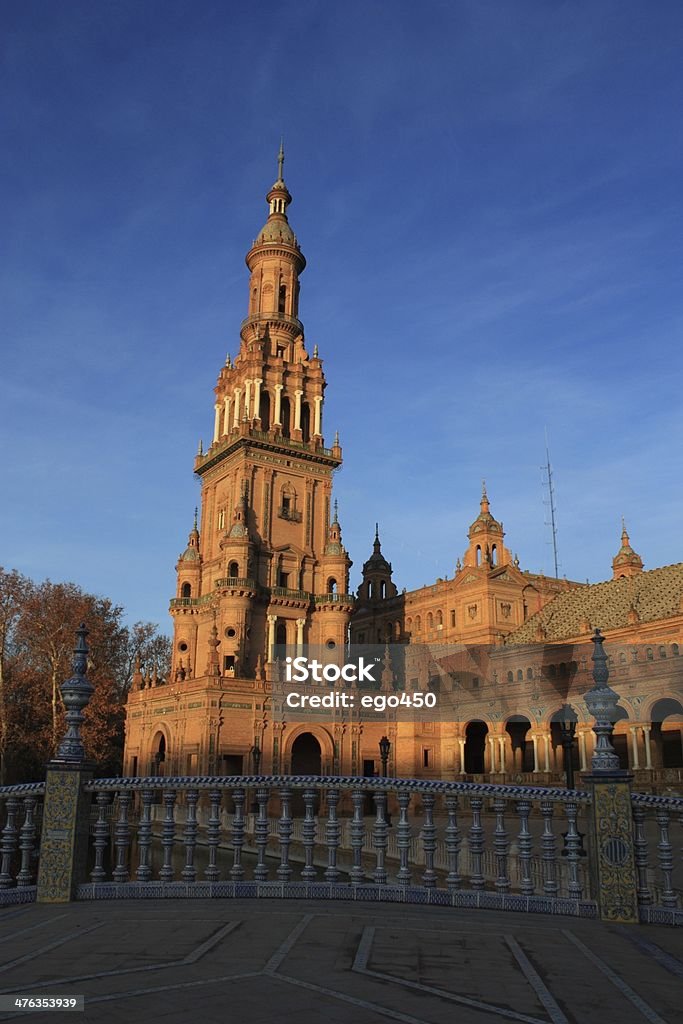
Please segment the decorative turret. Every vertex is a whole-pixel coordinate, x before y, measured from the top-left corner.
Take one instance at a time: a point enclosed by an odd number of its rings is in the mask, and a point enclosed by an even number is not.
[[[359,600],[375,600],[395,597],[398,591],[392,580],[392,567],[382,554],[378,528],[377,523],[373,547],[373,553],[363,566],[363,580],[358,591]]]
[[[613,574],[613,579],[628,578],[638,574],[643,571],[643,562],[641,558],[630,545],[630,540],[628,535],[623,517],[622,522],[621,547],[612,562]]]
[[[188,544],[185,550],[180,556],[176,565],[177,577],[177,598],[189,599],[198,596],[201,576],[201,566],[202,560],[200,550],[200,535],[198,529],[198,511],[195,507],[193,527],[188,536]]]
[[[502,523],[495,520],[490,511],[490,505],[487,494],[485,482],[483,480],[479,514],[470,527],[468,534],[470,544],[464,556],[464,566],[469,567],[481,567],[491,569],[513,562],[510,553],[503,544],[504,532]]]
[[[348,593],[349,570],[352,564],[347,551],[343,545],[340,525],[338,517],[338,503],[335,499],[334,506],[334,517],[328,529],[328,537],[324,552],[324,556],[322,565],[324,581],[325,594]]]

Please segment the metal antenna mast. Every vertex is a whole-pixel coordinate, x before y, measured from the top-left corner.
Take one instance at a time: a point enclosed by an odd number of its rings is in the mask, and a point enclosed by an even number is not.
[[[552,538],[555,578],[559,578],[557,540],[557,531],[555,511],[555,503],[553,483],[553,475],[550,461],[548,439],[547,428],[545,428],[546,464],[542,468],[545,473],[549,496],[550,516],[550,522]]]

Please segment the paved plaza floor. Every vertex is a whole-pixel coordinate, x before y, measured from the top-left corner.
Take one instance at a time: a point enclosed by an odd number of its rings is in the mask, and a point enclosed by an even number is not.
[[[85,995],[85,1013],[36,1012],[19,1014],[36,1022],[64,1019],[106,1024],[111,1022],[189,1024],[379,1024],[388,1020],[414,1024],[477,1024],[519,1020],[531,1024],[643,1024],[673,1024],[683,1019],[683,929],[614,926],[586,920],[447,908],[308,901],[243,900],[123,901],[8,907],[0,912],[0,994]],[[2,1011],[0,1020],[17,1019],[17,1012]]]

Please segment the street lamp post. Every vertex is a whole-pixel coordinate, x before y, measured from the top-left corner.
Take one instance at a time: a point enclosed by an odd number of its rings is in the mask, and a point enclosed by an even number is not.
[[[379,749],[382,768],[382,776],[386,778],[388,775],[388,760],[391,747],[391,743],[387,736],[385,735],[381,737],[379,744]]]
[[[565,718],[560,723],[561,740],[563,751],[564,766],[566,787],[569,789],[574,789],[574,774],[573,753],[576,730],[576,720]]]

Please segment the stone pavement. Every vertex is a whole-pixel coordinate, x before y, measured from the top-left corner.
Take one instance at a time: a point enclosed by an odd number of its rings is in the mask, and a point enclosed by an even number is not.
[[[680,1021],[683,998],[683,930],[650,927],[619,927],[586,920],[447,908],[308,901],[243,900],[127,901],[10,907],[0,912],[0,993],[85,995],[86,1010],[65,1019],[97,1023],[158,1021],[162,1024],[324,1024],[380,1024],[389,1020],[413,1024],[488,1024],[512,1020],[529,1024],[659,1024]],[[64,1020],[64,1013],[0,1013],[0,1021],[27,1017],[36,1022]]]

